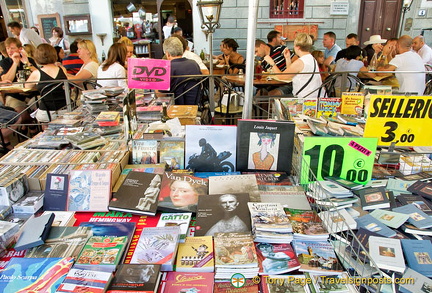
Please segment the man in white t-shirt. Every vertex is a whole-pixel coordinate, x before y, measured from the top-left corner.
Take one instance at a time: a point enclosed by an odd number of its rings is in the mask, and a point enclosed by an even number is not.
[[[27,44],[31,44],[35,47],[36,47],[43,42],[39,35],[33,30],[24,28],[18,22],[14,21],[7,24],[10,31],[15,37],[19,38],[22,44],[23,45]]]
[[[396,47],[397,55],[385,66],[378,70],[395,71],[395,74],[400,86],[398,91],[403,92],[417,93],[418,95],[422,95],[425,89],[425,75],[424,70],[425,70],[423,61],[419,55],[411,50],[412,42],[413,41],[411,37],[407,35],[403,35],[398,40]],[[402,72],[404,71],[414,71],[412,72]]]
[[[425,44],[423,36],[419,35],[413,39],[412,49],[420,55],[424,63],[432,66],[432,48]]]

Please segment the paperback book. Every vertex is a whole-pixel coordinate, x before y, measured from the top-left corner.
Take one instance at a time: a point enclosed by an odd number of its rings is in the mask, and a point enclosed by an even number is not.
[[[344,231],[351,229],[356,229],[357,224],[353,217],[344,209],[341,209],[337,211],[323,211],[318,214],[323,221],[326,227],[329,232],[336,233]]]
[[[277,293],[281,292],[288,293],[307,293],[311,292],[307,284],[311,279],[306,277],[305,275],[301,275],[295,274],[297,275],[269,275],[269,278],[264,278],[262,281],[262,293]],[[269,281],[275,279],[273,278],[278,278],[278,282]],[[257,292],[256,290],[252,292]]]
[[[254,230],[268,231],[272,231],[281,233],[285,232],[292,232],[292,227],[290,222],[281,204],[275,203],[255,203],[249,202],[247,204],[249,208],[251,220]]]
[[[403,273],[406,267],[401,245],[401,241],[398,239],[394,239],[383,237],[369,236],[369,253],[372,258],[375,262],[379,268],[386,270],[390,270]]]
[[[432,215],[432,203],[428,200],[419,195],[407,194],[400,194],[397,198],[398,201],[403,205],[413,204],[415,206],[422,211],[430,216]]]
[[[241,269],[258,267],[258,262],[255,248],[252,237],[249,233],[218,233],[214,236],[215,254],[215,268],[231,268]]]
[[[195,292],[204,293],[213,293],[214,281],[214,273],[208,273],[186,272],[168,272],[161,285],[163,293]]]
[[[432,282],[431,278],[429,278],[423,275],[408,267],[401,278],[408,280],[413,280],[413,282],[406,282],[406,284],[401,284],[399,288],[400,292],[407,293],[422,292],[426,292],[430,291],[430,288],[432,288]]]
[[[278,185],[291,186],[295,185],[295,181],[293,177],[287,175],[286,172],[279,172],[272,171],[268,172],[242,172],[242,174],[255,174],[258,186],[259,185]]]
[[[401,242],[404,254],[407,261],[408,267],[430,278],[432,277],[432,245],[430,240],[422,240],[402,239]]]
[[[369,210],[381,208],[389,208],[390,206],[389,198],[386,195],[386,189],[383,187],[370,187],[368,188],[361,189],[354,192],[359,196],[361,203],[361,205],[363,210]]]
[[[187,237],[185,242],[179,244],[177,255],[176,266],[176,272],[214,272],[214,260],[213,241],[211,236],[195,236],[193,237]]]
[[[389,228],[380,221],[375,218],[369,214],[367,214],[363,216],[356,219],[355,220],[357,223],[357,227],[359,228],[363,228],[372,232],[375,232],[379,234],[384,237],[393,237],[397,234],[396,233],[395,231]]]
[[[300,264],[294,251],[290,244],[286,243],[277,244],[263,243],[256,243],[256,247],[257,255],[260,267],[259,275],[283,274],[300,268]]]
[[[396,212],[404,214],[409,215],[408,222],[413,225],[420,229],[426,229],[432,227],[432,218],[412,204],[408,204],[408,205],[403,206],[393,209],[394,212]]]
[[[388,211],[379,209],[376,209],[369,214],[389,227],[397,229],[398,228],[408,220],[409,216],[409,215],[404,214],[392,211]]]
[[[249,120],[238,120],[237,149],[238,156],[237,160],[238,170],[243,171],[259,170],[282,171],[290,175],[293,148],[294,142],[294,132],[295,124],[290,121]]]
[[[248,208],[249,196],[247,193],[225,193],[227,194],[214,195],[216,194],[200,196],[198,200],[198,207],[197,211],[195,235],[198,236],[214,236],[215,233],[224,232],[251,232],[250,217]]]
[[[323,224],[321,219],[315,211],[307,210],[297,210],[293,209],[285,208],[285,212],[287,216],[291,223],[295,239],[309,239],[324,240],[328,238],[329,234],[327,230]]]

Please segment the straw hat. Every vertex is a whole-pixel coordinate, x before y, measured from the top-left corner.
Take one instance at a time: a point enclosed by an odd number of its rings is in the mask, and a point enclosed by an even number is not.
[[[388,40],[384,39],[383,38],[382,40],[380,35],[372,35],[368,41],[364,42],[364,45],[375,44],[381,43],[380,44],[387,42],[386,41]]]

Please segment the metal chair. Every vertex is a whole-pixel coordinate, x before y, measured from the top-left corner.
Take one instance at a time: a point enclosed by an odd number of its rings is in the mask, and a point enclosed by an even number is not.
[[[185,100],[188,100],[187,104],[194,105],[198,105],[201,101],[202,96],[204,87],[202,78],[194,77],[190,77],[182,80],[176,84],[174,88],[169,91],[174,93],[174,99],[181,104],[185,104]]]
[[[345,81],[345,91],[360,91],[364,87],[364,83],[356,76],[350,74],[344,73],[332,73],[325,79],[320,88],[316,89],[319,91],[319,96],[340,97],[342,91],[340,87],[337,86],[343,83],[342,78],[346,78]],[[320,94],[324,89],[324,95]]]

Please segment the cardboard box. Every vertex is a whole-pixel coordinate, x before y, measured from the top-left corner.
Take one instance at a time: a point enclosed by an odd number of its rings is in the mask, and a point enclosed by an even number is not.
[[[171,105],[168,109],[168,116],[172,118],[178,117],[182,125],[195,125],[196,123],[196,119],[198,111],[198,106],[196,105]]]

